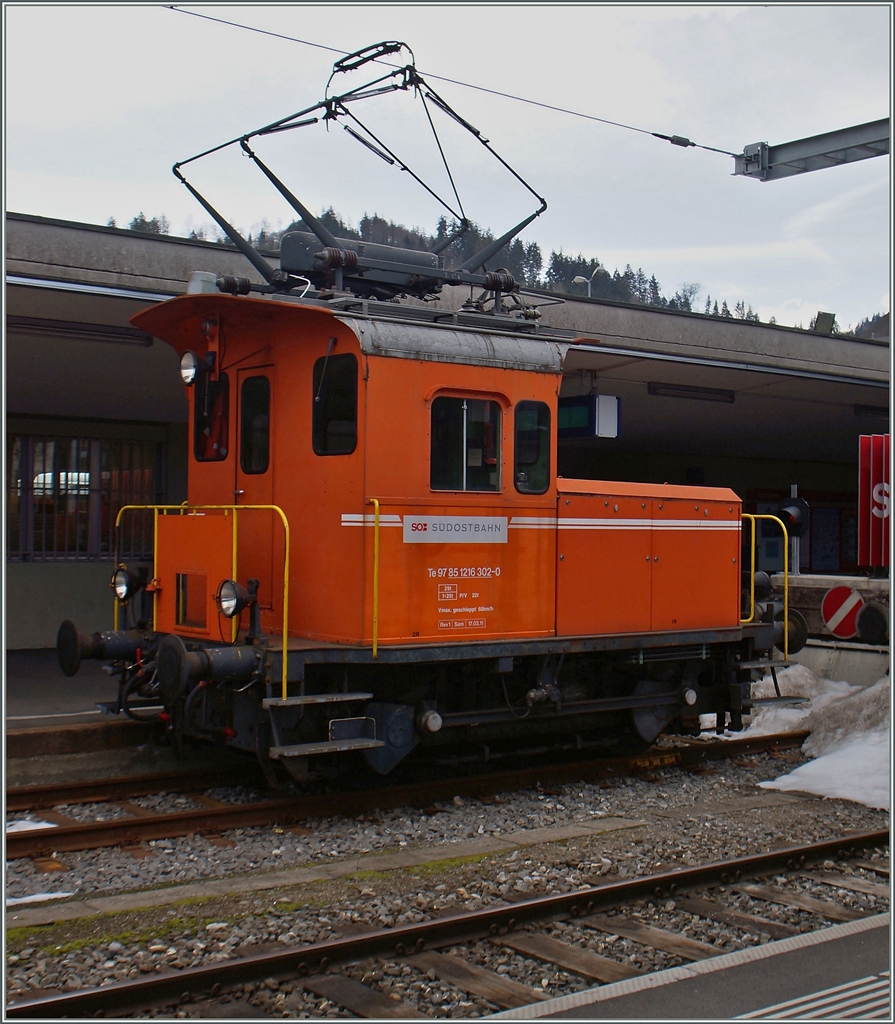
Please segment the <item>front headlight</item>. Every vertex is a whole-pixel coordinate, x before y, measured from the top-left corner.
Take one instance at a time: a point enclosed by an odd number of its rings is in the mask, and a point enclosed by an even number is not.
[[[250,596],[247,590],[234,580],[223,580],[219,586],[215,599],[221,614],[228,618],[232,618],[239,614],[250,602]]]
[[[189,386],[194,384],[200,368],[200,360],[196,353],[190,350],[186,350],[183,354],[180,361],[180,372],[184,384]]]
[[[139,577],[122,566],[114,571],[110,584],[118,599],[123,602],[128,600],[141,588],[141,582]]]

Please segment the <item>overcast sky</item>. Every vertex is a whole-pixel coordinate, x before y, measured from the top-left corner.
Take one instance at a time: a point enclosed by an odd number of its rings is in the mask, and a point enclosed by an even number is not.
[[[759,141],[777,144],[889,116],[891,5],[411,5],[183,5],[181,12],[154,5],[5,4],[5,209],[104,225],[113,216],[122,227],[137,213],[166,216],[175,235],[211,221],[170,172],[171,164],[320,100],[336,55],[322,46],[350,52],[384,39],[405,41],[422,75],[441,76],[732,152]],[[672,145],[639,132],[547,110],[430,78],[430,82],[548,202],[549,208],[521,237],[542,247],[599,258],[611,271],[629,264],[656,275],[666,296],[686,282],[699,284],[696,309],[711,297],[750,304],[763,320],[805,326],[818,310],[835,312],[842,327],[889,308],[891,199],[889,156],[767,183],[734,176],[731,156]],[[257,152],[315,213],[330,205],[353,225],[367,212],[432,232],[443,209],[402,173],[359,146],[340,129],[315,126],[257,142]],[[437,122],[467,216],[499,234],[534,210],[538,203],[479,146],[439,115]],[[188,177],[232,222],[246,231],[289,223],[292,211],[250,163],[233,149],[187,167]],[[365,101],[356,113],[413,168],[430,172],[437,188],[451,201],[419,103],[403,95]],[[187,10],[320,44],[315,47],[194,17]],[[357,84],[343,74],[334,90]]]

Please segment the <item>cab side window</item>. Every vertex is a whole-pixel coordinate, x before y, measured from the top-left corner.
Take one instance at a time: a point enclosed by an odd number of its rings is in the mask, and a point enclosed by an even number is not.
[[[548,489],[550,475],[550,409],[544,402],[524,401],[516,406],[515,417],[514,481],[517,491],[524,493],[542,494]]]
[[[265,375],[243,379],[240,397],[241,409],[240,465],[245,474],[261,474],[267,471],[269,463],[270,419],[270,381]]]
[[[315,362],[313,376],[313,387],[312,440],[314,452],[319,455],[351,454],[357,446],[357,410],[358,370],[356,357],[350,353],[322,357]]]
[[[446,397],[436,398],[431,404],[430,487],[434,490],[481,491],[496,491],[500,489],[500,461],[501,409],[497,402],[481,399]]]
[[[225,373],[221,373],[216,381],[210,380],[207,375],[201,375],[196,382],[194,392],[194,456],[199,461],[220,461],[225,459],[228,453],[229,435],[229,379]]]

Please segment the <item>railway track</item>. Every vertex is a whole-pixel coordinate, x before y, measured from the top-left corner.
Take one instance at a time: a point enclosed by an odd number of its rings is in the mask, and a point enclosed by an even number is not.
[[[700,960],[726,952],[716,946],[645,922],[635,906],[672,900],[695,918],[721,923],[727,928],[771,940],[806,931],[805,927],[764,916],[763,907],[782,906],[804,919],[812,930],[877,914],[879,910],[849,906],[842,893],[861,894],[877,903],[888,900],[888,863],[863,859],[870,849],[888,847],[888,832],[880,830],[608,883],[594,887],[383,929],[373,930],[277,952],[248,955],[200,967],[165,972],[134,981],[8,1003],[8,1019],[98,1016],[113,1011],[139,1012],[141,1007],[163,1008],[216,998],[229,987],[259,984],[312,994],[362,1017],[427,1017],[400,995],[406,987],[382,991],[383,970],[420,975],[457,988],[499,1009],[521,1006],[547,998],[541,989],[477,964],[482,946],[501,949],[508,959],[521,957],[532,963],[530,978],[539,977],[546,965],[578,976],[589,984],[614,982],[645,973],[618,952],[618,943],[661,950],[679,962]],[[848,875],[827,862],[819,872],[814,863],[852,857],[853,871]],[[586,937],[597,934],[605,938],[606,953],[596,952]],[[798,888],[805,883],[828,894],[820,898]],[[872,873],[886,882],[866,878]]]
[[[712,760],[799,747],[807,736],[804,731],[721,741],[691,741],[629,757],[545,765],[495,773],[426,780],[420,783],[379,789],[268,797],[249,803],[229,803],[195,791],[221,784],[221,776],[171,775],[23,787],[7,790],[7,812],[36,811],[53,827],[7,832],[6,858],[48,857],[55,853],[118,846],[134,847],[146,841],[278,823],[289,824],[338,812],[347,815],[406,806],[424,806],[456,796],[483,797],[513,789],[620,777],[674,766],[694,770]],[[158,814],[132,802],[134,797],[165,791],[192,792],[194,808]],[[77,822],[58,808],[94,802],[115,808],[113,820]]]

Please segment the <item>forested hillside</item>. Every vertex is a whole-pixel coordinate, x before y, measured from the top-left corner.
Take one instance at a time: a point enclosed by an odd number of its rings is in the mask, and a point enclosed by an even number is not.
[[[684,283],[670,296],[665,295],[655,275],[627,265],[624,270],[604,268],[598,259],[567,255],[563,250],[551,251],[546,261],[539,245],[516,238],[490,261],[487,270],[506,268],[524,287],[578,297],[590,295],[594,298],[700,313],[711,316],[759,322],[759,317],[742,298],[730,305],[727,300],[707,295],[704,300],[699,299],[700,284]],[[458,224],[441,217],[433,235],[416,228],[409,228],[375,215],[365,214],[356,228],[352,228],[330,207],[319,215],[319,219],[335,236],[410,249],[429,249],[455,232]],[[494,237],[490,231],[472,223],[464,234],[443,251],[447,266],[458,266],[491,243]],[[273,230],[266,224],[248,238],[258,249],[277,252],[281,235],[290,230],[309,230],[302,220],[297,220],[281,230]],[[165,234],[170,230],[165,216],[147,219],[142,212],[127,225],[129,229]],[[852,332],[858,336],[868,335],[882,316],[877,313],[862,320]],[[229,241],[215,228],[209,239],[222,244]],[[202,230],[191,232],[191,237],[206,239],[208,235]],[[843,333],[834,322],[833,334]],[[109,219],[108,226],[116,226],[114,219]]]

